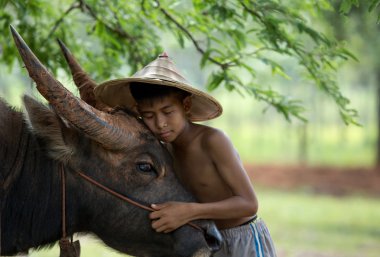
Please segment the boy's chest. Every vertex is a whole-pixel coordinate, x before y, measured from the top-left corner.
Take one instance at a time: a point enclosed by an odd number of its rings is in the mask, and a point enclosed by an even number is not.
[[[214,194],[220,191],[224,187],[224,183],[219,176],[215,166],[210,158],[207,154],[199,154],[196,152],[188,152],[180,154],[174,155],[174,162],[176,173],[182,184],[192,192],[196,196],[198,200],[203,201],[210,201],[220,196],[212,194]]]
[[[189,181],[200,182],[210,176],[212,176],[213,170],[213,165],[211,160],[206,156],[187,154],[189,155],[177,155],[174,159],[175,169],[177,173],[179,178],[184,181]]]

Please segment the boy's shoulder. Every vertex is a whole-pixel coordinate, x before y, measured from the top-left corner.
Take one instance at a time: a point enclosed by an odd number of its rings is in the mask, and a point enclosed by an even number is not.
[[[196,124],[196,126],[199,132],[199,135],[203,138],[201,139],[206,139],[210,137],[216,137],[221,136],[226,134],[221,130],[217,128],[209,126],[202,124]]]
[[[202,131],[200,134],[202,145],[204,147],[208,149],[212,149],[212,148],[231,143],[230,140],[224,131],[221,130],[216,128],[204,125],[200,125],[202,126]]]

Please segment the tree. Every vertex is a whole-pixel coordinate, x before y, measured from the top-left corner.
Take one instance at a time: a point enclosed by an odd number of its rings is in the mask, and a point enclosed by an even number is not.
[[[353,8],[354,7],[358,8],[358,7],[363,5],[368,6],[368,7],[364,9],[368,9],[369,12],[376,11],[374,10],[380,6],[380,0],[366,0],[362,1],[356,0],[343,0],[339,5],[339,12],[345,15],[348,15]],[[380,14],[378,14],[377,23],[379,23],[380,21]],[[331,1],[334,3],[336,3],[336,1]]]
[[[380,14],[376,14],[376,10],[380,5],[380,0],[357,1],[355,0],[345,0],[340,4],[335,2],[335,8],[339,10],[342,14],[349,18],[350,22],[343,22],[343,20],[334,13],[328,16],[329,20],[333,21],[336,26],[334,31],[337,37],[343,40],[347,40],[351,41],[352,35],[360,35],[360,42],[364,49],[361,58],[365,64],[362,73],[374,74],[376,86],[376,91],[375,95],[377,99],[377,131],[376,154],[376,167],[380,167],[380,62],[378,57],[380,53],[380,51],[378,47],[380,42],[379,30],[380,26]],[[377,20],[372,16],[377,15]]]
[[[117,74],[116,68],[128,63],[132,73],[145,65],[162,51],[160,38],[167,35],[174,36],[181,47],[194,47],[201,56],[200,67],[210,67],[213,71],[208,79],[208,90],[223,86],[228,90],[235,90],[243,94],[248,94],[267,103],[290,120],[294,118],[305,120],[303,106],[301,101],[282,94],[265,85],[259,85],[257,81],[258,74],[251,63],[258,62],[264,63],[273,74],[288,77],[287,72],[275,56],[280,56],[295,59],[307,78],[314,82],[315,86],[334,100],[341,116],[346,124],[356,124],[357,113],[349,105],[349,99],[342,94],[335,80],[335,75],[339,62],[354,57],[334,38],[328,37],[306,21],[318,10],[330,8],[329,0],[321,0],[311,4],[303,1],[249,0],[195,0],[191,1],[179,0],[145,0],[128,2],[113,0],[104,1],[90,0],[31,1],[15,0],[1,0],[0,21],[2,62],[11,67],[17,57],[15,48],[10,42],[9,24],[14,25],[43,62],[54,72],[64,65],[54,38],[59,38],[65,42],[90,74],[96,79],[104,79]],[[244,77],[238,76],[237,72],[244,72]]]

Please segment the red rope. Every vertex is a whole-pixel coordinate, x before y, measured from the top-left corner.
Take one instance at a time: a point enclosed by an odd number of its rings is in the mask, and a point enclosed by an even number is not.
[[[99,183],[93,179],[79,171],[76,171],[78,175],[79,175],[86,180],[90,182],[98,187],[115,196],[131,204],[139,207],[146,210],[150,211],[154,211],[154,209],[148,206],[143,205],[125,196],[118,193]]]
[[[66,229],[66,194],[66,190],[65,174],[64,169],[62,164],[60,168],[60,169],[62,185],[62,236],[63,240],[67,236]]]
[[[139,203],[129,198],[114,191],[103,185],[86,175],[79,171],[76,171],[77,174],[86,180],[100,188],[113,195],[131,204],[146,210],[149,211],[154,211],[156,210],[150,207]],[[197,225],[193,223],[189,222],[187,224],[201,231],[203,231],[202,228]]]

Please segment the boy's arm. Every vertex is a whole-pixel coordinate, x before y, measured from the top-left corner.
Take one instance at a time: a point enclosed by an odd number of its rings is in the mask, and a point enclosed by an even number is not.
[[[223,132],[214,129],[205,139],[204,149],[209,155],[215,166],[218,173],[232,192],[232,196],[221,201],[206,203],[186,203],[170,202],[153,206],[157,211],[150,214],[150,219],[159,219],[152,222],[152,227],[158,232],[169,232],[192,220],[201,219],[230,219],[248,217],[256,214],[258,207],[257,199],[249,178],[245,171],[240,159],[231,142]]]

